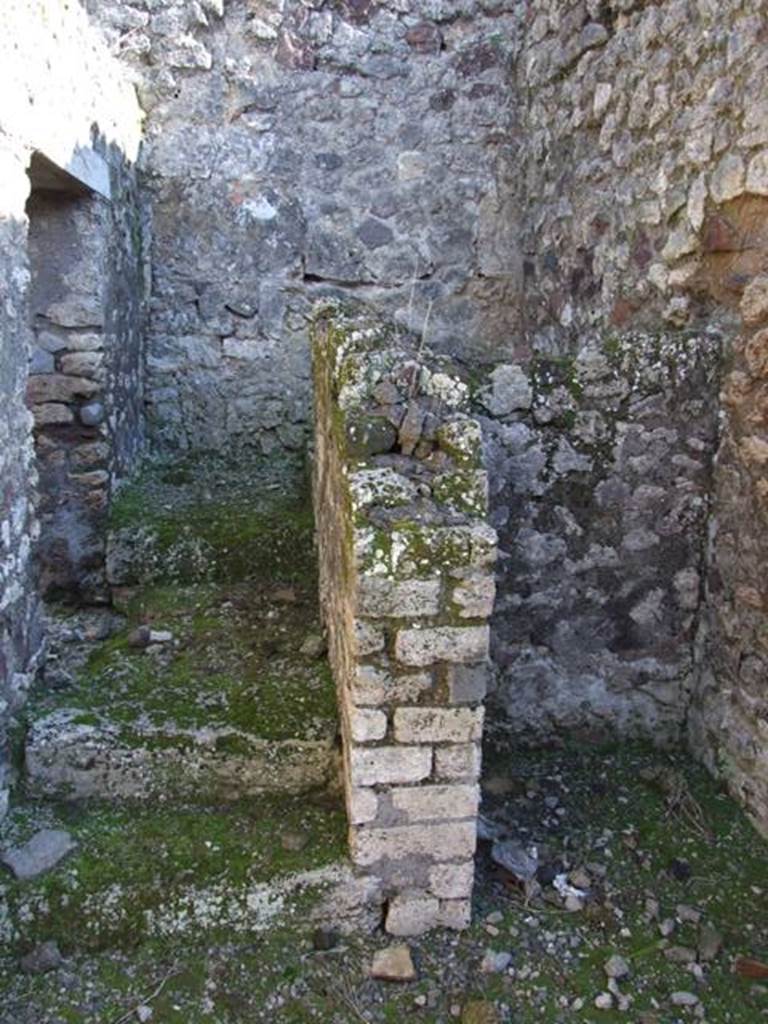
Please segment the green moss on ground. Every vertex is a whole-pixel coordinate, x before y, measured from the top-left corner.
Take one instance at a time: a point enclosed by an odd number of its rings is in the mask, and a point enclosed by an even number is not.
[[[277,740],[322,735],[334,730],[337,717],[334,688],[327,661],[300,654],[301,643],[309,636],[320,634],[315,588],[297,585],[255,588],[250,583],[227,586],[159,587],[140,590],[128,604],[126,628],[94,648],[85,669],[72,687],[37,696],[30,704],[28,716],[33,719],[61,707],[82,709],[82,723],[95,725],[101,715],[128,728],[138,721],[153,726],[172,724],[181,728],[212,727],[240,729],[255,737]],[[173,633],[174,641],[151,652],[130,647],[130,636],[139,625]]]
[[[153,931],[152,917],[186,924],[186,930],[228,934],[232,927],[245,932],[254,916],[245,903],[246,890],[260,883],[341,861],[345,856],[345,818],[340,803],[321,796],[311,799],[263,798],[219,808],[122,808],[100,803],[45,805],[45,825],[67,828],[79,842],[78,850],[47,876],[26,882],[4,879],[0,893],[21,933],[20,949],[28,948],[37,941],[53,939],[67,952],[132,947]],[[36,808],[29,805],[14,812],[1,828],[17,842],[22,841],[42,823]],[[301,850],[284,850],[281,838],[286,832],[301,833],[307,840]]]
[[[239,460],[231,464],[219,458],[198,456],[170,464],[153,462],[118,492],[110,511],[110,532],[116,537],[131,539],[144,538],[131,558],[132,582],[194,582],[209,580],[229,583],[245,580],[278,579],[309,583],[315,574],[314,527],[309,485],[304,465],[299,458]]]

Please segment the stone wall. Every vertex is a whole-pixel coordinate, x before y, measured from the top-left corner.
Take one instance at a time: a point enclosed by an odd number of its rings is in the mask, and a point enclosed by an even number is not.
[[[489,631],[486,620],[493,606],[496,535],[486,522],[488,479],[482,464],[480,425],[466,415],[468,386],[448,361],[437,359],[421,344],[366,316],[330,310],[321,313],[314,331],[316,422],[315,496],[321,568],[321,594],[342,721],[346,791],[352,861],[361,872],[377,880],[387,907],[385,926],[393,934],[412,935],[437,924],[460,928],[469,923],[479,790],[480,744],[487,679]]]
[[[33,343],[30,303],[27,202],[32,184],[28,172],[33,152],[41,152],[70,179],[93,190],[109,188],[111,175],[137,156],[141,120],[135,97],[123,74],[79,7],[47,0],[7,0],[0,11],[0,56],[4,101],[0,118],[0,174],[3,184],[0,214],[0,272],[3,282],[3,301],[0,305],[0,611],[0,815],[5,811],[10,778],[6,731],[9,718],[22,703],[43,649],[38,600],[32,569],[33,546],[40,533],[34,503],[36,473],[31,414],[27,409],[25,391]]]
[[[518,4],[504,0],[418,0],[285,2],[281,0],[151,0],[92,0],[88,8],[105,26],[114,51],[133,68],[147,117],[146,184],[154,208],[153,294],[149,341],[148,393],[151,428],[157,446],[173,449],[300,448],[305,442],[311,417],[308,318],[317,296],[341,293],[369,301],[412,329],[425,331],[437,348],[479,358],[499,358],[517,327],[521,264],[507,261],[517,224],[504,182],[516,172],[515,96],[509,87],[509,67],[517,46]]]
[[[517,93],[528,98],[520,120],[526,151],[518,199],[524,211],[524,333],[516,357],[534,368],[540,359],[580,363],[590,348],[637,362],[641,370],[639,394],[627,374],[617,415],[605,416],[606,390],[595,402],[599,379],[578,394],[572,413],[613,436],[623,437],[621,451],[613,440],[607,473],[588,470],[589,432],[565,433],[576,455],[563,451],[570,478],[584,483],[590,509],[587,528],[576,501],[537,497],[539,521],[562,519],[552,543],[572,560],[571,592],[584,556],[572,557],[571,544],[593,546],[592,561],[618,559],[614,569],[594,566],[575,625],[529,633],[525,640],[548,694],[567,687],[575,644],[615,652],[622,671],[607,657],[596,687],[598,703],[587,700],[560,724],[603,730],[604,719],[633,722],[666,740],[690,717],[694,747],[711,761],[738,762],[736,788],[764,817],[759,750],[764,749],[764,672],[751,672],[763,660],[756,641],[760,610],[737,596],[736,576],[759,571],[760,523],[744,460],[734,458],[734,438],[755,426],[725,424],[724,447],[717,459],[710,551],[706,554],[707,495],[714,493],[710,468],[717,446],[718,347],[723,345],[726,365],[744,349],[735,312],[745,286],[765,265],[765,221],[768,186],[768,100],[764,71],[765,14],[741,0],[652,3],[545,0],[527,7],[523,54],[517,66]],[[704,560],[715,561],[705,597],[716,621],[701,619],[698,645],[694,617],[702,605]],[[550,590],[534,582],[533,597],[539,608],[558,603],[568,590],[557,583]],[[512,553],[524,536],[512,515],[501,546]],[[521,711],[538,727],[537,686],[532,685]],[[515,682],[502,664],[501,703],[512,704]],[[651,387],[656,364],[674,364],[674,373]],[[501,597],[500,606],[515,606],[520,576]],[[523,476],[537,459],[534,443],[523,452]],[[612,518],[613,540],[601,541],[607,516]],[[725,399],[737,402],[731,376]],[[690,350],[684,361],[672,353]]]

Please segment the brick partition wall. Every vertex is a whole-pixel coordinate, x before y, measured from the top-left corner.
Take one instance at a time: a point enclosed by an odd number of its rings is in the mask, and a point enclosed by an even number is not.
[[[487,474],[483,468],[479,425],[466,412],[470,389],[453,364],[429,351],[424,344],[363,313],[327,306],[318,313],[313,330],[316,434],[314,493],[320,553],[322,602],[342,722],[345,785],[352,860],[360,872],[379,880],[389,933],[411,936],[438,925],[460,928],[469,924],[479,792],[480,746],[488,668],[489,618],[495,594],[496,533],[487,523]]]

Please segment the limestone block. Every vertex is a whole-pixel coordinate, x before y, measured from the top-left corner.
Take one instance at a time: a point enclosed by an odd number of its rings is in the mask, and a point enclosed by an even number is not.
[[[374,709],[354,707],[350,710],[349,715],[350,728],[352,739],[358,742],[368,742],[380,740],[385,737],[387,729],[387,717],[384,712]]]
[[[479,776],[481,764],[481,750],[478,744],[463,744],[435,749],[435,777],[440,780],[451,781],[465,780],[472,781]]]
[[[81,398],[89,398],[99,390],[99,385],[94,381],[86,378],[56,374],[42,374],[30,377],[27,387],[27,393],[29,401],[34,404],[51,402],[58,403],[69,403]]]
[[[437,898],[418,891],[406,891],[397,895],[390,901],[385,923],[385,930],[391,934],[399,936],[413,936],[421,934],[437,924],[440,903]]]
[[[471,900],[466,899],[441,900],[438,916],[438,922],[439,926],[460,930],[469,926],[471,922]]]
[[[490,674],[490,663],[479,663],[468,665],[449,665],[446,670],[450,704],[477,703],[483,700],[487,693]]]
[[[479,787],[475,785],[422,785],[422,786],[397,789],[391,791],[392,804],[395,809],[407,815],[409,821],[419,821],[445,819],[458,819],[476,816],[480,800]]]
[[[460,744],[476,741],[481,738],[484,713],[484,708],[444,708],[413,707],[396,709],[394,716],[395,738],[402,743],[435,743],[440,742]]]
[[[356,653],[361,657],[382,650],[385,644],[384,631],[371,624],[357,619],[354,624],[354,641]]]
[[[361,576],[358,585],[358,612],[362,615],[373,617],[409,617],[432,616],[438,614],[440,606],[441,581],[437,579],[431,580],[410,580],[397,582],[381,577]]]
[[[358,787],[350,789],[348,799],[348,816],[351,824],[361,824],[373,821],[376,817],[378,812],[378,796],[372,789]]]
[[[493,610],[496,590],[495,579],[490,576],[476,576],[461,581],[453,590],[453,601],[460,607],[459,616],[466,618],[484,618],[490,616]]]
[[[386,670],[370,665],[362,665],[358,668],[351,687],[350,696],[353,703],[360,706],[372,705],[376,706],[388,703],[408,703],[416,700],[433,685],[432,676],[426,672],[419,672],[395,676]]]
[[[350,750],[350,767],[352,786],[369,786],[377,784],[384,784],[418,782],[428,777],[432,768],[432,748],[428,746],[385,746],[374,748],[358,748]]]
[[[503,364],[496,367],[490,376],[490,389],[481,399],[484,406],[495,416],[504,416],[516,411],[524,411],[530,408],[533,398],[533,390],[528,376],[520,366],[512,364]]]
[[[444,824],[421,824],[379,828],[372,826],[353,830],[351,836],[352,858],[357,865],[363,867],[370,866],[384,859],[395,861],[414,856],[423,857],[436,862],[444,860],[466,860],[474,855],[476,843],[476,825],[474,821],[461,821]]]
[[[470,860],[460,863],[435,865],[430,871],[430,889],[433,894],[444,899],[466,899],[471,896],[474,880],[474,861]]]
[[[467,663],[484,660],[488,656],[489,644],[489,626],[469,626],[463,627],[441,626],[422,629],[404,629],[397,632],[395,650],[397,659],[406,665],[425,666],[440,661]]]

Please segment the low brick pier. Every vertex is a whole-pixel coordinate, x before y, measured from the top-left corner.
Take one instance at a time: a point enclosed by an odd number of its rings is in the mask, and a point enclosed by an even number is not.
[[[469,923],[474,870],[484,698],[487,686],[489,627],[495,589],[496,534],[487,522],[487,476],[482,464],[480,425],[467,414],[469,387],[449,360],[433,355],[422,343],[362,314],[327,307],[318,314],[313,333],[316,433],[314,496],[320,549],[321,594],[342,723],[345,785],[352,861],[360,872],[379,880],[389,933],[412,936],[434,926],[463,927]]]

